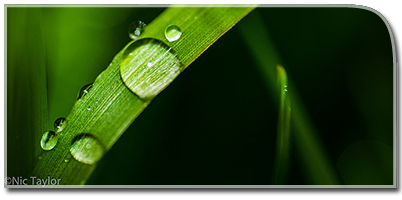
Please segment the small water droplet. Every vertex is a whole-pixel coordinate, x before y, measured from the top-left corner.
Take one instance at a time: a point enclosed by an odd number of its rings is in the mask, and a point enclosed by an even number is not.
[[[90,134],[79,134],[73,141],[72,145],[70,149],[70,152],[73,158],[80,162],[91,165],[95,163],[100,160],[103,156],[105,152],[105,148],[104,147],[96,137]]]
[[[42,158],[41,154],[40,156],[39,154],[38,159],[41,160]]]
[[[67,163],[71,160],[68,159],[65,159],[64,162]]]
[[[165,31],[165,36],[168,41],[171,42],[178,40],[181,36],[182,34],[181,30],[178,26],[174,25],[171,25],[167,27]]]
[[[152,67],[153,65],[153,63],[149,62],[147,64],[148,67]]]
[[[143,32],[145,27],[146,27],[146,24],[144,22],[140,21],[135,21],[137,22],[133,22],[129,27],[128,31],[129,37],[133,39],[137,39],[142,33]]]
[[[88,94],[93,85],[93,83],[89,83],[91,84],[88,84],[82,87],[79,92],[77,98],[77,99],[81,99],[83,97],[87,94]]]
[[[87,110],[90,111],[91,109],[91,107],[88,107]]]
[[[58,141],[58,135],[53,131],[48,131],[43,134],[40,144],[42,149],[45,150],[49,150],[53,149],[56,145]]]
[[[61,118],[56,119],[54,123],[54,128],[56,132],[59,132],[63,130],[63,129],[67,124],[67,123],[66,119],[61,117]]]

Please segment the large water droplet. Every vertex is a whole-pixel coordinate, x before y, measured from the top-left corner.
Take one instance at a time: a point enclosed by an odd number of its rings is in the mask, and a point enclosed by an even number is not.
[[[51,131],[49,131],[44,133],[40,142],[41,148],[44,150],[49,150],[53,149],[56,145],[58,141],[58,136],[55,132]]]
[[[146,26],[146,24],[145,23],[141,21],[136,21],[138,22],[133,22],[129,27],[128,31],[129,37],[133,39],[137,39],[141,34],[144,30],[144,29]]]
[[[90,134],[79,134],[73,141],[72,145],[70,149],[70,152],[73,158],[80,162],[91,165],[95,163],[100,160],[103,156],[105,152],[105,148],[104,147],[96,137]]]
[[[87,94],[89,93],[90,89],[91,89],[93,84],[91,83],[89,84],[88,84],[82,87],[79,92],[77,98],[77,99],[81,99],[83,97]]]
[[[123,80],[127,87],[138,96],[143,99],[149,99],[157,95],[164,89],[177,77],[180,72],[181,63],[172,49],[161,41],[153,39],[142,39],[132,43],[126,49],[120,63],[120,72]]]
[[[59,118],[55,120],[54,124],[54,128],[56,132],[59,132],[63,130],[63,129],[67,124],[67,122],[65,118]]]
[[[168,26],[165,30],[165,35],[166,39],[170,42],[176,41],[177,40],[181,37],[182,33],[181,29],[177,26],[175,25],[172,25]]]

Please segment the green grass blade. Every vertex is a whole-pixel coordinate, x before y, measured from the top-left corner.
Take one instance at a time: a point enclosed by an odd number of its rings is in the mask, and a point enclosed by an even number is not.
[[[292,105],[292,123],[294,126],[295,133],[293,133],[294,142],[297,156],[301,157],[303,169],[308,176],[307,179],[311,180],[311,184],[324,185],[335,185],[340,183],[339,178],[333,165],[319,139],[319,135],[315,129],[303,104],[300,99],[296,86],[292,83],[291,79],[289,79],[289,84],[293,85],[292,90],[290,93]],[[275,84],[275,68],[278,63],[283,63],[275,49],[273,44],[261,18],[258,14],[258,12],[254,12],[242,21],[239,25],[240,31],[245,41],[256,61],[264,77],[272,98],[276,98],[278,90]]]
[[[289,95],[288,90],[288,83],[286,71],[282,66],[278,65],[277,68],[277,77],[280,94],[279,112],[278,119],[277,142],[277,150],[275,164],[274,179],[273,184],[284,184],[286,179],[289,172],[290,146],[290,130],[291,108],[291,104]]]
[[[44,45],[44,39],[40,23],[40,11],[27,8],[6,8],[7,15],[7,72],[7,83],[6,87],[7,95],[6,105],[7,113],[7,172],[6,176],[13,177],[25,177],[31,172],[37,161],[38,156],[41,151],[39,146],[39,141],[42,135],[46,131],[48,117],[46,55]]]
[[[67,119],[67,124],[62,131],[56,147],[52,150],[44,153],[40,161],[33,172],[33,176],[41,178],[52,178],[61,179],[60,184],[67,184],[71,185],[84,184],[96,166],[96,163],[89,160],[98,160],[116,143],[119,138],[135,119],[146,107],[156,95],[176,77],[170,77],[169,82],[156,90],[150,96],[140,92],[136,88],[140,83],[128,78],[135,74],[142,78],[142,74],[150,73],[150,79],[144,79],[145,83],[140,91],[145,91],[154,84],[158,84],[158,81],[165,81],[159,71],[164,70],[164,64],[176,56],[180,62],[180,71],[182,71],[221,36],[254,8],[179,8],[169,8],[151,23],[147,27],[143,35],[137,40],[130,43],[117,54],[108,68],[98,76],[88,94],[77,101]],[[183,33],[179,40],[172,42],[167,41],[164,35],[166,28],[172,24],[179,26]],[[164,52],[153,41],[163,42],[171,48]],[[149,66],[147,61],[154,56],[158,57],[157,61],[163,64]],[[170,49],[174,51],[176,55],[165,57]],[[141,44],[141,48],[133,47],[137,42]],[[141,58],[139,62],[133,62],[136,58]]]

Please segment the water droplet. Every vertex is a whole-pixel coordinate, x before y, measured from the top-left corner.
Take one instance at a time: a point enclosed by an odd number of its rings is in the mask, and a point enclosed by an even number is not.
[[[89,84],[88,84],[82,87],[79,92],[77,98],[77,99],[81,99],[83,97],[87,94],[89,93],[90,89],[91,89],[93,84],[91,83]]]
[[[59,132],[63,130],[63,129],[67,124],[67,122],[65,118],[59,118],[55,120],[54,124],[54,128],[56,132]]]
[[[182,34],[181,30],[178,26],[174,25],[171,25],[167,27],[165,31],[165,36],[168,41],[171,42],[178,40],[181,36]]]
[[[64,162],[67,163],[71,160],[68,159],[65,159]]]
[[[41,154],[40,156],[39,154],[38,159],[41,160],[42,158]]]
[[[143,99],[149,99],[157,95],[164,89],[179,75],[182,64],[172,49],[164,43],[158,40],[152,39],[142,39],[132,43],[126,48],[120,63],[120,74],[126,86],[139,97]]]
[[[145,27],[146,27],[146,24],[145,23],[141,21],[136,21],[138,22],[133,22],[129,27],[128,31],[129,37],[133,39],[137,39],[142,33],[143,32]]]
[[[91,109],[91,107],[88,107],[87,110],[90,111]]]
[[[52,131],[48,131],[43,134],[40,144],[42,149],[45,150],[49,150],[53,149],[56,145],[58,141],[58,135],[56,133]]]
[[[79,134],[73,141],[72,145],[70,149],[70,152],[74,159],[75,159],[80,162],[91,165],[95,163],[100,160],[103,156],[105,152],[105,148],[104,147],[96,137],[90,134]]]

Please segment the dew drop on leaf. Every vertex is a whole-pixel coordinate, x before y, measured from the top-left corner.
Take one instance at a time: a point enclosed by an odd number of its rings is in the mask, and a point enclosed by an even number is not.
[[[74,159],[82,163],[91,165],[94,164],[102,158],[105,152],[105,148],[104,147],[98,139],[94,136],[90,134],[79,134],[73,141],[70,151],[71,154]]]
[[[132,39],[136,39],[143,33],[144,29],[146,26],[146,24],[144,22],[140,21],[135,21],[137,22],[133,22],[129,27],[128,32],[130,38]]]
[[[171,25],[167,27],[165,31],[165,35],[166,39],[170,42],[176,41],[177,40],[181,37],[182,33],[181,29],[177,26],[175,25]]]
[[[54,128],[56,132],[59,132],[63,130],[63,129],[67,124],[67,123],[66,119],[61,117],[61,118],[56,119],[54,123]]]
[[[58,141],[58,135],[53,131],[49,131],[44,133],[40,142],[41,148],[44,150],[52,150],[56,145]]]
[[[134,41],[124,51],[120,64],[120,74],[125,85],[141,99],[146,100],[153,98],[168,86],[180,73],[180,69],[182,64],[173,49],[161,41],[156,39],[149,39],[147,38]]]
[[[88,84],[82,87],[79,92],[77,98],[77,99],[81,99],[82,98],[87,94],[89,93],[90,89],[91,89],[93,84],[91,83],[92,84]]]

